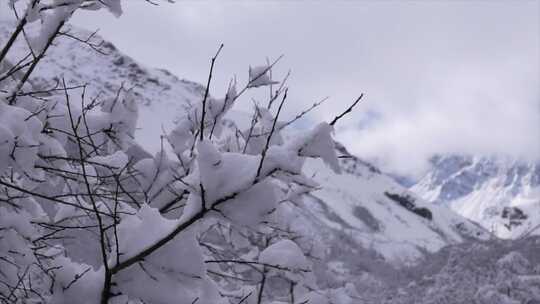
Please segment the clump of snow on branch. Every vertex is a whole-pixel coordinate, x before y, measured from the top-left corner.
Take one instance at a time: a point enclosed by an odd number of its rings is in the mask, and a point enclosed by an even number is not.
[[[305,256],[299,247],[293,241],[286,239],[279,241],[265,249],[259,256],[259,261],[263,263],[268,264],[279,266],[286,268],[295,269],[295,268],[302,269],[306,269],[310,266]]]
[[[253,88],[275,84],[278,84],[279,82],[271,80],[270,73],[271,67],[269,66],[257,66],[255,67],[250,67],[249,70],[249,87],[253,87]]]

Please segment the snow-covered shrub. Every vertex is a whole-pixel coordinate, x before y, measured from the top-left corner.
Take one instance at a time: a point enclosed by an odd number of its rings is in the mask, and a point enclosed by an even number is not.
[[[450,303],[454,304],[483,303],[503,303],[507,304],[522,303],[537,303],[540,299],[540,277],[535,271],[533,265],[539,265],[540,257],[537,253],[539,249],[535,238],[508,241],[470,242],[446,247],[440,251],[427,256],[426,260],[410,269],[404,268],[400,272],[409,272],[413,275],[400,278],[397,274],[392,274],[393,278],[384,280],[382,285],[374,289],[358,288],[361,299],[366,299],[365,303],[410,304],[421,304]],[[372,293],[377,296],[371,298]],[[363,281],[364,277],[357,278]],[[366,286],[363,284],[357,287]]]
[[[11,36],[0,53],[0,219],[0,301],[10,303],[181,303],[215,304],[232,302],[257,303],[306,299],[314,303],[328,303],[323,299],[336,299],[352,293],[350,286],[342,291],[317,291],[309,260],[296,232],[285,229],[290,204],[318,185],[301,172],[306,158],[320,158],[336,172],[340,170],[332,139],[333,123],[322,123],[290,140],[280,134],[285,125],[277,120],[288,95],[285,85],[270,96],[267,108],[257,106],[250,126],[246,129],[225,122],[224,118],[235,102],[248,90],[274,84],[269,72],[273,65],[251,69],[249,82],[239,91],[233,83],[222,99],[211,98],[207,90],[203,99],[185,112],[173,130],[163,138],[165,147],[152,158],[133,153],[140,147],[133,139],[138,114],[136,97],[127,90],[121,90],[113,98],[85,97],[86,85],[68,87],[63,79],[53,88],[43,88],[31,80],[32,72],[58,36],[69,35],[61,30],[77,9],[97,10],[104,7],[117,16],[122,12],[119,0],[29,0]],[[22,61],[13,60],[9,51],[15,41],[27,42],[29,55]],[[285,283],[291,291],[282,294],[276,291]],[[13,7],[25,4],[15,0],[10,2]],[[244,280],[242,285],[232,283],[237,279]]]

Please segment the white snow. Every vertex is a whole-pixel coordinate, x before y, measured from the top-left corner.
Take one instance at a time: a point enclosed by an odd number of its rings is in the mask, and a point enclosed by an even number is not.
[[[259,256],[259,261],[266,264],[278,266],[291,269],[306,269],[310,266],[305,256],[300,248],[292,241],[287,239],[283,239],[271,245],[261,252]]]
[[[268,85],[280,83],[276,81],[272,81],[270,77],[270,71],[271,67],[267,66],[257,66],[252,68],[251,66],[249,69],[249,86],[252,87],[268,86]]]

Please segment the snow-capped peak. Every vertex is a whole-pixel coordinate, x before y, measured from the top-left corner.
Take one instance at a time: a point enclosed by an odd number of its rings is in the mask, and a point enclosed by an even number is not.
[[[439,155],[431,159],[432,168],[411,188],[411,191],[436,204],[448,206],[463,216],[477,222],[498,236],[504,238],[515,238],[531,233],[540,233],[537,229],[540,224],[540,163],[522,161],[506,157],[491,157],[456,155]]]

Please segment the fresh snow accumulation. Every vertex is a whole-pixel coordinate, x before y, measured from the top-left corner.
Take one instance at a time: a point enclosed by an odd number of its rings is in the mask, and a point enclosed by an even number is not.
[[[0,301],[4,303],[99,303],[105,296],[108,303],[250,303],[335,304],[394,303],[540,303],[540,165],[494,158],[458,156],[436,156],[431,170],[409,189],[333,140],[334,126],[324,121],[302,130],[275,118],[280,99],[271,107],[259,107],[253,115],[233,108],[243,92],[277,84],[272,78],[269,65],[246,68],[249,82],[244,85],[233,83],[223,97],[206,96],[205,87],[162,70],[145,67],[122,53],[113,44],[88,31],[67,25],[70,34],[99,44],[99,52],[77,40],[60,37],[46,50],[49,40],[80,4],[94,10],[105,8],[117,16],[123,14],[119,0],[91,1],[51,1],[60,8],[28,5],[26,39],[18,39],[9,54],[9,65],[0,62],[0,77],[28,53],[28,43],[34,52],[47,51],[26,84],[18,84],[19,71],[12,78],[0,80]],[[16,26],[12,21],[0,21],[0,45],[4,44]],[[54,87],[49,93],[23,94],[10,103],[11,94],[28,91]]]

